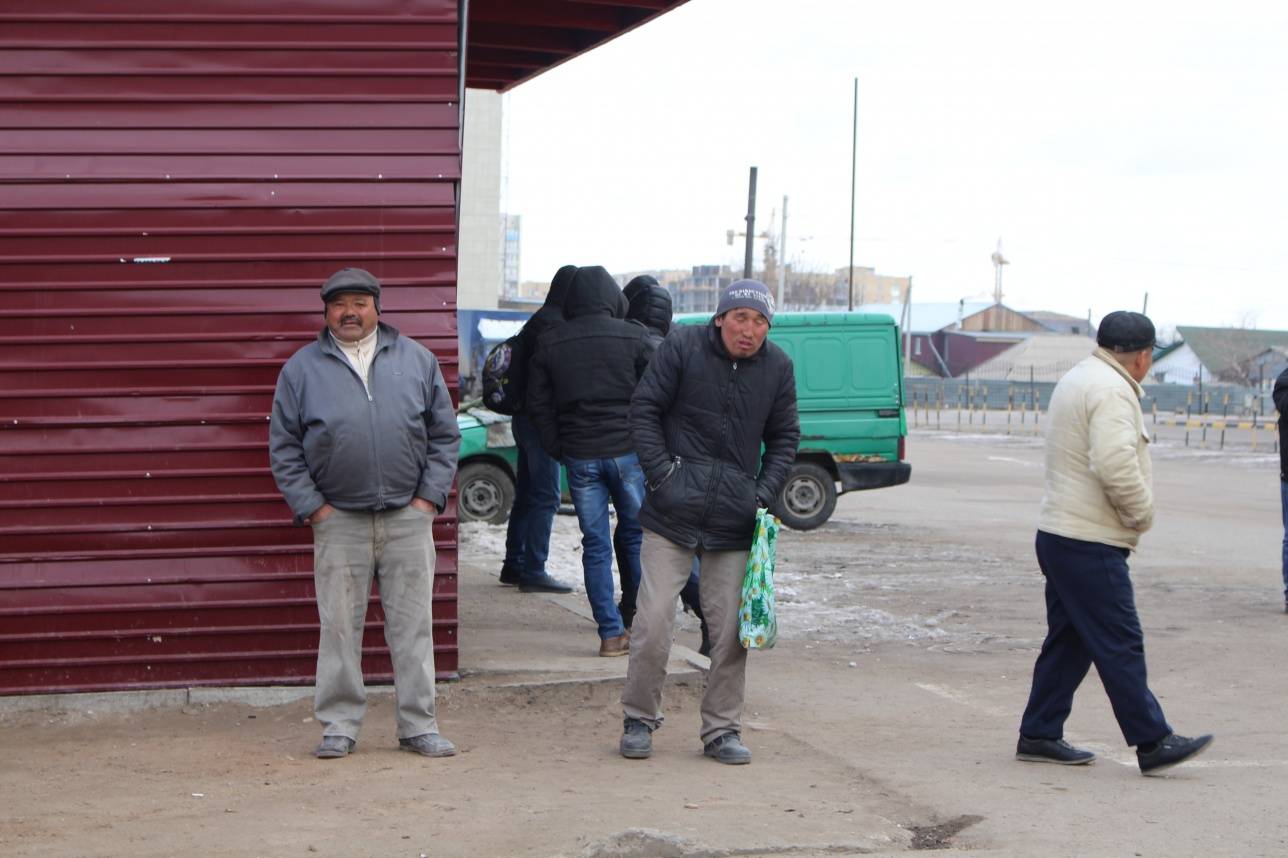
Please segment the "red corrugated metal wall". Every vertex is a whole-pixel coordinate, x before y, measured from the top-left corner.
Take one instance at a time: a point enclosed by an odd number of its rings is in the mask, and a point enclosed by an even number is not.
[[[293,527],[267,467],[267,420],[277,371],[323,324],[318,286],[331,271],[349,264],[369,268],[384,282],[384,318],[437,353],[455,390],[455,188],[460,174],[457,0],[133,0],[0,0],[0,627],[0,694],[214,684],[312,682],[317,640],[310,533]],[[435,588],[435,640],[439,675],[456,672],[456,523],[452,508],[435,526],[439,560]],[[391,677],[375,603],[366,635],[368,677]]]

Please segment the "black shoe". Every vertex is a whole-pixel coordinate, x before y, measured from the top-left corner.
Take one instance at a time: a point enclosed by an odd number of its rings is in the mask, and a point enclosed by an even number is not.
[[[518,585],[521,592],[539,592],[544,593],[567,594],[572,592],[572,588],[561,583],[546,573],[541,576],[529,579],[521,580]]]
[[[314,752],[316,757],[320,759],[332,759],[346,757],[353,749],[356,743],[353,739],[340,735],[329,735],[324,737]]]
[[[1144,751],[1138,746],[1137,753],[1138,763],[1142,774],[1151,775],[1183,762],[1197,755],[1209,747],[1214,738],[1210,733],[1190,739],[1173,733],[1156,743],[1150,751]]]
[[[752,755],[750,751],[742,742],[738,733],[732,732],[721,735],[704,745],[704,755],[726,765],[744,765],[751,763]]]
[[[624,721],[624,731],[619,743],[619,751],[623,757],[630,759],[647,759],[652,753],[651,729],[643,722],[634,718],[626,717]]]
[[[456,749],[453,743],[437,733],[429,733],[411,737],[398,739],[400,749],[414,752],[427,757],[447,757],[456,755]]]
[[[1074,747],[1064,740],[1040,739],[1029,738],[1021,735],[1017,744],[1016,759],[1023,761],[1062,764],[1063,765],[1080,765],[1093,762],[1096,755],[1092,752]]]
[[[520,575],[517,568],[504,563],[499,576],[499,583],[506,586],[518,586],[520,582]]]

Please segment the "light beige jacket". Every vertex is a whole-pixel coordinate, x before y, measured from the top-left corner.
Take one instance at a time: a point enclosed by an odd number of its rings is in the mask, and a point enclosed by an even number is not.
[[[1154,515],[1151,466],[1140,398],[1144,391],[1106,349],[1099,349],[1068,372],[1057,384],[1050,400],[1046,438],[1045,487],[1038,529],[1056,535],[1132,549],[1136,547],[1140,535],[1151,527]]]

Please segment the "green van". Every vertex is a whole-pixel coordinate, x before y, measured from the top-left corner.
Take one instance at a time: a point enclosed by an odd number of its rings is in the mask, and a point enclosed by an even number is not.
[[[479,400],[462,404],[457,417],[458,428],[462,434],[458,462],[457,487],[458,516],[465,521],[479,520],[499,525],[507,520],[514,499],[518,453],[510,428],[510,417],[497,414],[483,407]]]
[[[481,400],[476,399],[462,403],[456,420],[462,436],[458,457],[457,490],[458,517],[463,521],[483,521],[490,524],[504,524],[508,519],[516,493],[518,451],[511,429],[511,417],[495,413],[484,407]],[[561,492],[565,502],[570,503],[566,469],[561,469]]]
[[[840,311],[834,312],[786,312],[775,314],[769,337],[794,360],[801,438],[795,462],[773,512],[788,526],[803,530],[817,528],[831,517],[839,493],[899,485],[908,482],[912,468],[905,460],[906,419],[904,414],[902,359],[897,325],[889,316]],[[679,324],[707,324],[710,315],[686,315],[675,319]]]
[[[846,312],[783,312],[775,315],[769,337],[794,360],[802,436],[797,456],[785,487],[773,510],[788,526],[805,531],[820,526],[831,517],[839,493],[901,485],[909,480],[911,469],[905,458],[906,421],[903,408],[902,363],[897,326],[889,316]],[[458,508],[461,519],[504,523],[514,496],[516,450],[509,432],[509,418],[491,413],[475,403],[466,403],[457,418],[462,435],[458,481]],[[677,324],[707,324],[710,314],[677,316]]]

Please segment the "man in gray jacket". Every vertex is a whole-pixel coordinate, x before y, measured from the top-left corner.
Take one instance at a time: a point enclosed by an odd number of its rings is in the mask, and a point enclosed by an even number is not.
[[[453,756],[455,747],[439,734],[435,711],[435,676],[431,613],[434,564],[433,519],[445,505],[456,467],[460,436],[450,395],[434,354],[379,320],[381,284],[366,270],[347,267],[331,276],[321,288],[326,324],[316,340],[298,351],[285,364],[277,382],[270,427],[270,461],[274,477],[298,523],[313,527],[316,594],[321,626],[316,679],[315,716],[323,726],[323,740],[314,753],[320,758],[343,758],[354,748],[367,705],[361,665],[363,631],[373,577],[377,577],[395,676],[399,747],[430,757]]]

